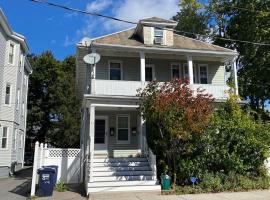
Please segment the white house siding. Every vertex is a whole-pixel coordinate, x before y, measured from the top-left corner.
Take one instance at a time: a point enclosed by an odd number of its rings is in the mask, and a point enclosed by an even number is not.
[[[5,60],[6,47],[6,43],[7,37],[1,26],[0,27],[0,94],[2,94],[3,82],[3,76],[4,68],[3,68]],[[2,98],[0,98],[0,114],[1,112]]]
[[[109,80],[109,61],[120,61],[122,64],[123,76],[123,80],[140,81],[140,58],[131,58],[102,56],[101,61],[97,64],[96,73],[96,78],[99,79]],[[180,65],[181,75],[183,72],[183,67],[186,62],[185,60],[174,60],[158,59],[146,58],[146,65],[154,65],[155,74],[156,80],[161,81],[167,81],[171,80],[171,63],[179,63]],[[208,64],[208,84],[224,84],[225,80],[224,79],[224,66],[222,66],[220,62],[216,62],[194,61],[193,66],[194,64],[194,69],[195,83],[199,83],[199,73],[198,64]]]
[[[138,129],[139,131],[137,120],[138,116],[138,112],[134,111],[96,111],[96,116],[108,116],[108,130],[111,126],[112,127],[115,129],[115,133],[113,136],[107,135],[108,146],[108,150],[109,156],[113,156],[114,154],[114,150],[134,150],[134,152],[139,149],[139,145],[138,140],[139,134]],[[116,116],[119,114],[128,114],[130,117],[130,143],[128,144],[117,144],[116,139],[116,129],[117,131],[116,122]],[[132,134],[131,131],[132,127],[136,127],[137,128],[137,132],[136,134]]]
[[[80,99],[82,99],[84,92],[85,94],[86,78],[86,72],[87,64],[83,61],[83,57],[87,54],[88,51],[87,48],[83,47],[78,47],[77,51],[76,60],[76,87],[77,97]]]

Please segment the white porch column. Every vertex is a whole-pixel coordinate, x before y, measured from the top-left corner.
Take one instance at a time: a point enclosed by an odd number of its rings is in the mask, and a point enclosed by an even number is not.
[[[145,149],[146,135],[146,126],[145,121],[142,116],[141,114],[140,117],[140,139],[139,137],[140,141],[140,145],[141,153],[144,154],[145,152],[144,153]]]
[[[238,83],[237,70],[236,58],[235,57],[232,61],[233,68],[234,78],[235,90],[235,94],[238,95],[239,95],[238,87]]]
[[[89,120],[90,122],[89,127],[90,141],[90,145],[89,149],[90,148],[89,152],[90,160],[90,166],[89,181],[92,182],[93,182],[93,166],[94,150],[94,143],[95,127],[95,107],[91,105],[89,109],[90,120]]]
[[[141,82],[145,82],[145,55],[144,51],[140,51],[140,78]]]
[[[194,77],[193,70],[193,61],[191,56],[187,56],[188,66],[189,79],[189,83],[192,84],[194,84],[194,80],[193,75]]]

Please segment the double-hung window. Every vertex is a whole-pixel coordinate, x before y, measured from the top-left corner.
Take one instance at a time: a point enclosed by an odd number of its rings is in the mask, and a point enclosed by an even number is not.
[[[3,126],[1,131],[1,127],[0,129],[0,144],[1,146],[0,147],[3,148],[7,148],[7,141],[8,131],[8,127],[4,126]]]
[[[206,65],[199,65],[199,80],[201,84],[207,84],[208,82],[208,66]]]
[[[164,39],[163,34],[163,30],[160,28],[154,28],[154,43],[157,44],[163,44],[164,40],[163,42]]]
[[[14,57],[15,45],[11,43],[10,42],[9,48],[9,52],[8,56],[9,54],[9,59],[8,60],[10,64],[14,64]]]
[[[122,78],[122,69],[121,62],[114,61],[110,61],[109,66],[109,76],[110,80],[121,80]]]
[[[179,79],[180,77],[180,65],[178,64],[172,64],[171,67],[171,78],[174,79]]]
[[[11,86],[8,82],[6,85],[5,98],[5,103],[6,105],[10,105],[11,97]]]
[[[130,141],[130,126],[129,115],[117,115],[117,143],[120,144],[128,144]]]

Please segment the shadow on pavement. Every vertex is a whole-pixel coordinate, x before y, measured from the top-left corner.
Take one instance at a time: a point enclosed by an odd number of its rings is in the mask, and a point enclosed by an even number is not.
[[[20,181],[19,182],[19,184],[13,189],[8,192],[10,192],[21,196],[28,197],[30,194],[31,189],[32,173],[32,167],[28,167],[30,168],[23,169],[15,173],[13,177],[11,177],[11,179]]]

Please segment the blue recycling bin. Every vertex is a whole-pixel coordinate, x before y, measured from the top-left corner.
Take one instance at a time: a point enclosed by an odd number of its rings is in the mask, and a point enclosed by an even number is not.
[[[38,169],[39,179],[39,195],[44,196],[52,196],[54,187],[54,183],[55,169],[48,167],[45,167]]]
[[[43,168],[47,168],[47,167],[55,169],[54,182],[53,180],[54,186],[55,186],[57,182],[58,168],[58,166],[56,165],[50,165],[46,166],[42,166]]]

